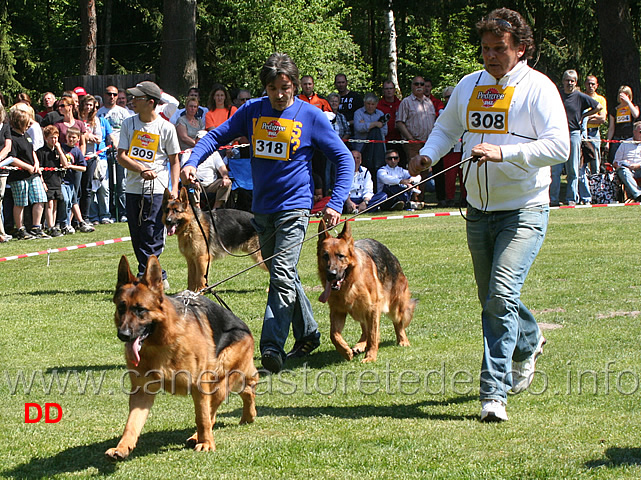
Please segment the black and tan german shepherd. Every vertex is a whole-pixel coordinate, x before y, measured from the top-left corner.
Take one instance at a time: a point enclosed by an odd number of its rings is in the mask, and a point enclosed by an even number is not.
[[[363,239],[355,242],[352,236],[349,222],[345,221],[342,231],[337,237],[332,237],[326,230],[325,222],[321,219],[317,247],[318,271],[324,290],[319,299],[323,303],[328,302],[330,310],[330,335],[332,342],[339,353],[348,360],[361,353],[366,352],[363,362],[376,362],[379,343],[380,315],[386,312],[394,324],[398,345],[403,346],[410,346],[405,331],[412,319],[416,303],[411,297],[407,279],[403,272],[398,259],[381,243],[372,239]],[[351,349],[342,336],[342,332],[348,312],[361,325],[362,335],[357,344]]]
[[[115,448],[108,449],[105,453],[108,458],[115,460],[125,459],[135,447],[157,393],[161,390],[174,394],[191,394],[195,405],[197,431],[186,441],[197,451],[216,450],[212,430],[216,418],[216,411],[231,391],[238,392],[243,400],[243,411],[240,424],[252,423],[256,415],[255,390],[259,377],[253,361],[254,341],[248,326],[232,313],[205,297],[188,292],[168,297],[163,292],[162,270],[156,256],[150,256],[144,275],[139,279],[132,274],[126,257],[122,256],[119,264],[117,285],[113,300],[116,306],[115,321],[119,339],[125,343],[125,355],[131,383],[129,402],[129,416],[121,439]]]
[[[242,251],[249,254],[257,264],[262,262],[258,235],[252,224],[253,215],[249,212],[232,209],[218,209],[212,212],[212,216],[207,212],[199,211],[195,213],[190,204],[186,188],[182,186],[178,199],[172,198],[169,191],[165,191],[162,204],[163,216],[162,220],[166,227],[168,235],[177,235],[179,248],[182,254],[187,259],[188,273],[188,290],[198,291],[206,287],[206,281],[205,277],[208,264],[212,261],[223,258],[230,252]],[[197,225],[196,214],[204,230]],[[267,270],[266,264],[261,263],[261,268]],[[207,238],[203,237],[203,230]]]

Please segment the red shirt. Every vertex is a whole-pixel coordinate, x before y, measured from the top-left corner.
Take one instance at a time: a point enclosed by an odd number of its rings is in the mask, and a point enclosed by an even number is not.
[[[320,97],[315,93],[310,97],[303,94],[298,95],[298,98],[319,108],[325,112],[332,112],[331,106],[329,105],[328,101]]]
[[[382,98],[380,99],[377,105],[377,109],[381,111],[385,114],[390,114],[390,118],[388,122],[388,133],[385,138],[387,140],[401,140],[402,138],[400,132],[396,128],[396,114],[398,109],[401,102],[395,95],[394,99],[391,103]]]
[[[440,111],[444,109],[445,107],[441,100],[434,96],[431,93],[429,97],[433,104],[436,112],[436,118],[438,118]]]

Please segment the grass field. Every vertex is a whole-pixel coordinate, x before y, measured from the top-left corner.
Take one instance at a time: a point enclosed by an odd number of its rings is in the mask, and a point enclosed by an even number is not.
[[[53,254],[47,267],[47,255],[0,263],[0,419],[0,476],[11,478],[69,478],[102,477],[118,479],[176,478],[264,479],[636,479],[641,478],[641,364],[639,206],[552,210],[547,239],[523,289],[523,301],[536,313],[548,342],[531,390],[509,399],[507,424],[479,423],[478,380],[482,349],[479,308],[465,238],[465,222],[459,216],[362,222],[352,224],[355,238],[371,237],[383,242],[399,257],[419,305],[408,332],[411,348],[395,347],[392,323],[384,318],[377,364],[348,363],[338,356],[328,338],[328,307],[316,301],[321,292],[316,272],[314,240],[304,246],[299,270],[323,333],[321,348],[306,359],[289,363],[283,375],[262,378],[258,390],[256,423],[239,427],[241,401],[235,394],[221,409],[214,433],[218,451],[200,454],[184,448],[184,441],[195,429],[192,399],[159,394],[136,449],[125,463],[113,464],[103,458],[104,451],[118,442],[128,413],[123,345],[116,337],[111,299],[120,255],[132,256],[130,242]],[[221,285],[218,291],[238,316],[247,322],[258,340],[266,297],[267,275],[257,268]],[[54,239],[0,244],[0,257],[129,235],[124,224],[100,226],[95,233]],[[167,270],[173,293],[186,287],[186,266],[172,237],[160,261]],[[25,403],[59,403],[64,415],[58,423],[25,424]],[[210,284],[250,265],[249,260],[228,258],[211,266]],[[344,333],[353,344],[361,331],[349,320]]]

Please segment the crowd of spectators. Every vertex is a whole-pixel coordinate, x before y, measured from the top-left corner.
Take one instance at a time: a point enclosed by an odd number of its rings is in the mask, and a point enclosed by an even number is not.
[[[59,96],[46,91],[36,103],[25,92],[17,95],[13,104],[0,95],[0,207],[4,206],[0,231],[0,243],[14,237],[24,239],[93,231],[96,225],[127,221],[125,192],[126,174],[114,155],[123,121],[136,113],[125,89],[108,85],[103,92],[88,92],[80,86]],[[335,77],[335,90],[325,98],[315,92],[314,77],[302,76],[299,98],[321,109],[340,138],[347,143],[355,159],[354,185],[344,213],[384,209],[421,209],[428,205],[440,207],[465,206],[465,190],[461,162],[461,139],[444,158],[419,178],[411,179],[401,172],[425,143],[454,89],[451,85],[434,90],[432,80],[419,75],[412,78],[409,96],[398,96],[398,87],[391,81],[384,82],[380,94],[368,92],[363,95],[349,89],[348,77],[340,72]],[[636,184],[641,160],[633,158],[637,151],[636,144],[625,148],[617,160],[618,145],[634,141],[634,125],[640,114],[629,87],[620,86],[617,106],[608,109],[605,98],[597,93],[598,81],[592,74],[585,79],[585,91],[581,92],[576,71],[568,70],[559,89],[565,104],[573,147],[568,161],[552,169],[551,205],[558,205],[561,174],[569,176],[564,204],[591,203],[589,176],[603,173],[611,164],[631,200],[641,200]],[[181,106],[177,99],[163,92],[162,103],[156,106],[157,114],[175,126],[182,155],[188,154],[203,134],[227,121],[253,95],[246,89],[228,89],[223,85],[215,83],[203,105],[198,87],[190,88]],[[197,192],[197,203],[206,198],[213,209],[227,206],[250,209],[252,190],[247,139],[241,137],[218,151],[217,156],[203,168],[204,190]],[[335,177],[334,166],[316,151],[312,164],[318,195],[324,199],[331,193]],[[591,142],[593,153],[586,162],[582,153],[586,142]],[[392,184],[389,168],[398,169],[399,182]]]

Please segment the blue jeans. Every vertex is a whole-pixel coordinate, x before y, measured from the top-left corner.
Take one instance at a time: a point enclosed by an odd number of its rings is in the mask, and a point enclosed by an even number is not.
[[[269,214],[254,214],[254,224],[259,235],[262,256],[266,259],[283,250],[290,249],[266,262],[270,273],[269,291],[260,342],[261,354],[268,350],[277,351],[285,359],[284,347],[291,324],[295,340],[318,334],[318,326],[314,319],[311,304],[305,293],[297,271],[297,266],[309,221],[309,210],[297,209]]]
[[[138,276],[142,276],[146,269],[148,259],[152,254],[159,258],[165,247],[165,227],[162,221],[162,204],[163,194],[144,195],[140,194],[126,193],[126,212],[132,245],[138,264]],[[163,268],[161,277],[166,280],[167,274]]]
[[[624,185],[627,192],[629,196],[636,200],[637,198],[641,197],[641,189],[639,189],[636,179],[641,177],[641,170],[635,170],[634,172],[627,167],[623,166],[617,168],[616,173],[619,178]]]
[[[521,301],[520,291],[531,266],[543,242],[548,224],[549,207],[545,205],[523,209],[484,213],[472,207],[468,207],[467,237],[468,245],[472,258],[479,299],[482,307],[482,323],[484,339],[484,353],[480,378],[480,400],[496,399],[506,403],[507,392],[512,386],[512,361],[519,362],[534,354],[540,335],[540,330],[533,315]]]
[[[553,205],[559,205],[560,179],[564,164],[566,169],[567,179],[566,203],[579,201],[578,184],[578,177],[581,152],[581,134],[580,130],[574,130],[570,132],[570,152],[569,157],[565,163],[553,165],[551,169],[550,202]]]
[[[595,159],[590,162],[590,170],[592,174],[596,174],[600,173],[601,157],[600,147],[601,143],[601,137],[599,128],[588,128],[587,131],[587,139],[593,144],[595,152]]]
[[[589,186],[589,179],[588,175],[592,171],[589,169],[589,165],[582,165],[579,170],[579,180],[578,184],[579,190],[579,199],[581,203],[591,203],[592,198]]]

